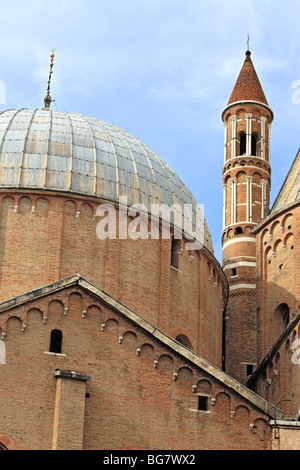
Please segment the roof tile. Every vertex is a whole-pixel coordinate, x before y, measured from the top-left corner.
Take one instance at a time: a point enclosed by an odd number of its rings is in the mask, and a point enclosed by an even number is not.
[[[237,81],[229,101],[228,105],[241,101],[255,101],[263,103],[268,106],[268,103],[256,72],[255,68],[251,59],[251,52],[247,51],[246,58]]]

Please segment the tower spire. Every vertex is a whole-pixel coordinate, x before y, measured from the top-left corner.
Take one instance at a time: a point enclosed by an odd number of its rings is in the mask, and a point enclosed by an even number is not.
[[[245,60],[232,93],[228,105],[231,105],[236,102],[245,101],[255,101],[263,104],[269,106],[258,76],[251,58],[251,53],[248,47]],[[249,38],[247,43],[249,46]]]
[[[44,109],[50,109],[51,104],[52,100],[51,95],[50,97],[51,80],[53,72],[54,60],[55,57],[54,50],[53,48],[50,57],[51,60],[50,65],[50,70],[49,77],[48,81],[47,94],[44,100],[44,105],[45,103]]]
[[[250,34],[248,34],[247,39],[247,44],[246,42],[247,46],[247,52],[250,52]]]

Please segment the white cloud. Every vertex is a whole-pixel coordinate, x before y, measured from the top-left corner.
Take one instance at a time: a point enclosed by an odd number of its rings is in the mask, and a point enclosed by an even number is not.
[[[300,0],[290,0],[284,3],[272,0],[57,0],[48,1],[42,0],[0,0],[0,16],[1,20],[0,39],[1,80],[5,80],[9,107],[39,106],[45,95],[49,70],[49,56],[52,45],[57,49],[52,88],[60,108],[78,111],[75,106],[84,107],[89,114],[95,115],[101,106],[102,116],[111,115],[113,123],[121,122],[147,136],[150,146],[161,155],[161,148],[169,151],[170,163],[187,175],[194,187],[199,188],[199,197],[206,206],[206,214],[215,214],[218,209],[210,206],[210,200],[203,200],[202,196],[210,193],[212,184],[201,171],[192,172],[184,167],[187,161],[201,169],[204,163],[208,166],[207,155],[216,167],[207,168],[216,179],[221,175],[222,157],[222,126],[220,115],[230,95],[243,62],[248,32],[251,36],[250,45],[254,63],[271,106],[277,114],[272,147],[274,161],[280,161],[282,149],[293,158],[298,146],[300,105],[292,105],[292,82],[300,79],[299,56],[299,32]],[[212,235],[218,240],[220,234],[211,226]],[[169,142],[164,141],[167,134]]]

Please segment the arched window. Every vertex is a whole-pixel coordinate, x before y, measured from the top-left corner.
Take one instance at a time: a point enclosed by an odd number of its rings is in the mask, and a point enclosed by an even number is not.
[[[184,346],[191,350],[193,349],[192,343],[191,342],[187,336],[183,334],[176,336],[176,341],[177,341]]]
[[[283,329],[284,329],[289,325],[290,319],[290,314],[288,306],[286,306],[286,308],[284,312],[283,313]]]
[[[246,135],[244,132],[240,134],[240,155],[243,156],[241,155],[246,155]]]
[[[62,332],[59,330],[54,330],[51,332],[50,347],[50,351],[51,353],[62,354],[62,350],[63,336]]]
[[[252,134],[251,141],[251,155],[253,156],[257,156],[257,136],[256,134]]]
[[[242,227],[237,227],[235,230],[235,235],[243,234],[243,230]]]
[[[281,303],[276,309],[274,313],[273,322],[274,341],[275,340],[276,340],[286,328],[288,325],[290,321],[290,313],[289,306],[285,303]]]

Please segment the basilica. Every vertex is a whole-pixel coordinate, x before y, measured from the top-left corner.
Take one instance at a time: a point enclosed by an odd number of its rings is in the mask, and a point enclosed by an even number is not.
[[[220,131],[225,133],[224,149],[220,149],[220,174],[223,166],[223,256],[222,267],[216,259],[209,228],[193,195],[169,165],[142,142],[116,126],[89,116],[52,110],[50,88],[54,54],[51,55],[51,69],[46,98],[41,109],[9,109],[0,113],[0,405],[0,450],[297,450],[300,442],[300,237],[300,152],[296,156],[274,204],[270,208],[272,123],[276,115],[267,100],[248,50],[227,105],[221,110]],[[162,207],[153,223],[153,207]]]

